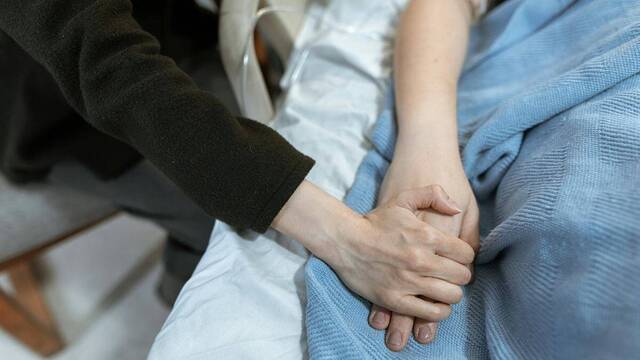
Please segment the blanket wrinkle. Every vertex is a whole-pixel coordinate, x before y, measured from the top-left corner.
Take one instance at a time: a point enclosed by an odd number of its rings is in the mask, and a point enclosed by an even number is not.
[[[370,304],[348,290],[326,264],[313,256],[306,265],[307,306],[306,323],[310,358],[319,359],[628,359],[640,355],[640,281],[640,192],[640,76],[640,0],[510,0],[473,26],[467,59],[458,89],[458,125],[464,166],[481,208],[481,249],[476,261],[476,281],[466,287],[464,300],[455,306],[451,317],[441,323],[436,341],[425,347],[411,339],[405,351],[395,354],[384,346],[384,333],[368,327],[367,318]],[[378,191],[393,155],[396,136],[394,102],[391,90],[371,138],[373,147],[361,164],[345,203],[362,214],[374,208]]]

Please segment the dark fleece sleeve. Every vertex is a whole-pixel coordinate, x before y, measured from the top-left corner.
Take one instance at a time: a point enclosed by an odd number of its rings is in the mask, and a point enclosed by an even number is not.
[[[234,117],[210,94],[200,90],[188,76],[180,70],[171,59],[159,54],[159,43],[141,28],[132,17],[132,6],[130,0],[0,0],[0,27],[53,75],[69,103],[93,126],[131,145],[158,167],[212,216],[240,228],[249,228],[262,232],[266,230],[280,209],[299,185],[313,165],[313,161],[296,150],[272,129],[253,121]]]

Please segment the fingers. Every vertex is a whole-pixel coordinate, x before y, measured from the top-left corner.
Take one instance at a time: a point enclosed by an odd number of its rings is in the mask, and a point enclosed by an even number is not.
[[[464,294],[462,289],[460,286],[452,284],[446,281],[430,277],[423,277],[417,281],[416,285],[415,292],[436,302],[440,302],[446,304],[455,304],[461,301]]]
[[[387,309],[374,304],[372,304],[369,317],[369,324],[374,328],[379,330],[383,330],[387,328],[389,324],[391,317],[391,312]]]
[[[432,230],[438,232],[439,237],[436,239],[429,235],[425,239],[425,245],[417,245],[407,250],[403,259],[407,265],[407,270],[418,274],[422,276],[435,277],[459,285],[467,285],[471,279],[471,275],[469,269],[466,265],[472,263],[473,259],[474,253],[470,246],[459,239],[453,238],[446,239],[443,234],[437,230]]]
[[[431,265],[429,271],[422,274],[423,276],[433,278],[440,279],[455,285],[467,285],[471,280],[471,273],[468,266],[440,256],[434,256],[431,261]]]
[[[387,331],[385,339],[386,346],[392,351],[401,351],[406,345],[410,335],[411,335],[414,322],[414,318],[410,316],[404,315],[397,313],[393,313]]]
[[[437,322],[431,322],[421,319],[416,318],[414,322],[413,329],[414,339],[415,337],[416,341],[422,344],[428,344],[434,340],[437,332],[438,324]]]
[[[437,330],[438,323],[412,317],[396,313],[391,313],[388,309],[372,304],[369,320],[369,324],[374,328],[378,330],[387,330],[385,341],[386,346],[392,351],[400,351],[405,347],[412,331],[417,342],[424,344],[428,344],[434,340]]]
[[[398,206],[404,207],[414,212],[421,209],[432,208],[442,213],[449,215],[455,215],[461,213],[462,211],[459,207],[445,192],[440,185],[431,185],[429,186],[423,187],[405,191],[400,194],[397,199],[398,203]]]
[[[415,296],[408,295],[401,298],[393,307],[389,306],[392,311],[403,314],[407,314],[408,316],[417,317],[434,322],[438,322],[447,318],[451,312],[451,307],[448,305],[440,303],[433,303]]]
[[[473,262],[475,256],[475,252],[472,246],[463,240],[450,236],[443,235],[436,248],[436,254],[465,265],[470,264]]]

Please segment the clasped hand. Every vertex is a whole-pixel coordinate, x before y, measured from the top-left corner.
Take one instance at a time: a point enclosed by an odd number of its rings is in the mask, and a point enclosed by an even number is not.
[[[475,253],[470,245],[457,237],[451,236],[422,220],[416,214],[428,209],[449,216],[455,215],[461,212],[457,205],[444,191],[440,186],[434,185],[402,192],[363,217],[359,235],[355,241],[349,241],[337,244],[337,260],[331,265],[346,285],[355,292],[374,303],[391,311],[432,322],[438,322],[448,317],[451,311],[450,305],[459,302],[463,295],[462,286],[470,281],[472,275],[468,265],[473,262]]]

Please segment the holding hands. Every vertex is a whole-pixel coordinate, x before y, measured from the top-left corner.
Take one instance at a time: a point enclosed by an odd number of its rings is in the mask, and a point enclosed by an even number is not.
[[[412,0],[402,15],[395,45],[394,71],[398,135],[393,160],[379,194],[380,203],[384,203],[404,190],[432,184],[441,184],[460,207],[460,213],[434,212],[438,209],[423,209],[416,214],[423,222],[449,236],[462,239],[475,249],[479,247],[478,223],[479,213],[476,201],[463,169],[459,151],[457,124],[457,86],[465,57],[470,27],[473,17],[478,15],[480,1],[465,0],[459,1],[442,0],[426,1]],[[372,307],[369,323],[373,328],[387,330],[386,343],[389,350],[398,351],[403,349],[412,331],[417,341],[426,344],[435,338],[437,324],[433,318],[418,316],[414,318],[415,314],[399,311],[379,303]],[[439,253],[449,260],[464,264],[459,257],[451,253]],[[434,302],[442,302],[444,298],[432,298],[426,297]],[[441,263],[433,266],[445,266]]]
[[[433,321],[441,321],[450,315],[450,305],[459,302],[462,296],[461,285],[467,284],[471,278],[471,273],[467,265],[473,261],[474,251],[468,244],[456,237],[449,235],[415,216],[429,208],[450,216],[460,212],[455,203],[437,186],[428,186],[399,193],[363,218],[362,229],[354,240],[337,244],[337,259],[330,264],[349,288],[370,301],[397,312]]]
[[[388,349],[402,351],[412,331],[417,341],[426,344],[434,339],[438,322],[449,316],[452,304],[459,302],[463,295],[461,287],[470,281],[474,252],[479,246],[478,223],[479,213],[475,198],[463,170],[458,144],[457,117],[457,84],[464,60],[475,1],[454,1],[446,0],[422,1],[412,0],[402,15],[396,43],[394,69],[398,134],[393,160],[379,194],[379,208],[362,217],[305,181],[289,200],[274,221],[274,228],[301,241],[306,248],[333,268],[344,283],[352,290],[373,303],[369,320],[372,327],[388,332],[385,339]]]
[[[431,209],[423,209],[415,213],[417,218],[432,227],[451,237],[459,237],[468,245],[468,249],[477,250],[479,245],[478,228],[478,210],[476,202],[468,182],[461,168],[457,170],[452,165],[456,162],[449,162],[448,168],[445,172],[445,165],[431,164],[439,170],[420,171],[426,166],[417,166],[420,162],[413,160],[407,161],[408,157],[400,151],[396,156],[384,180],[379,196],[381,203],[407,188],[412,188],[421,183],[447,183],[455,202],[460,205],[461,211],[455,214],[439,211],[435,208]],[[415,339],[420,343],[427,344],[435,339],[437,328],[437,320],[419,316],[415,317],[406,312],[397,311],[387,307],[379,306],[374,301],[369,318],[370,325],[379,330],[387,330],[385,339],[387,347],[395,352],[403,349],[412,333]],[[466,252],[457,253],[439,253],[450,261],[454,261],[464,265],[471,264],[462,257],[467,256]],[[440,298],[432,298],[432,301],[444,301]],[[448,304],[457,303],[463,295],[460,291],[460,298],[456,301]],[[434,267],[443,266],[436,263]]]
[[[463,294],[461,287],[469,282],[472,276],[469,267],[474,258],[474,250],[469,244],[424,220],[427,214],[441,214],[446,218],[458,217],[462,210],[440,187],[435,185],[404,190],[391,197],[376,209],[364,216],[355,213],[339,201],[305,180],[285,205],[272,224],[275,229],[291,237],[297,238],[310,251],[328,264],[351,290],[375,304],[381,305],[377,314],[397,313],[396,319],[410,319],[409,332],[415,317],[433,324],[448,317],[451,311],[450,305],[460,301]],[[406,333],[398,346],[392,349],[401,349],[407,338]],[[391,320],[390,330],[397,321]]]

